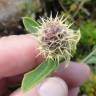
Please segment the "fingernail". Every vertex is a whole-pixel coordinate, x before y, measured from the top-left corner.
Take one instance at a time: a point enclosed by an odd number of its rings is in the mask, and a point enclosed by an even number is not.
[[[51,77],[47,79],[41,84],[40,85],[38,89],[38,92],[39,96],[68,96],[68,88],[66,84],[63,80],[58,77]]]

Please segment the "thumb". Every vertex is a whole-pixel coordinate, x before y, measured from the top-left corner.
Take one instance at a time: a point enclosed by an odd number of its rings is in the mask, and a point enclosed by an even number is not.
[[[50,77],[48,78],[36,87],[34,88],[30,91],[24,94],[20,89],[19,89],[10,95],[11,96],[40,96],[38,95],[43,96],[68,96],[68,88],[66,84],[63,80],[58,77]]]

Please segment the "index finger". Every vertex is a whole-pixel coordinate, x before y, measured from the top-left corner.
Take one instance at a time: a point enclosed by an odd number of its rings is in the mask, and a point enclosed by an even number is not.
[[[3,77],[16,75],[27,71],[35,67],[38,63],[39,62],[40,64],[40,59],[41,61],[40,57],[37,58],[36,56],[38,55],[38,51],[37,49],[39,45],[37,41],[33,38],[32,37],[31,35],[23,35],[19,36],[13,35],[15,36],[4,37],[0,39],[0,78],[4,78]]]

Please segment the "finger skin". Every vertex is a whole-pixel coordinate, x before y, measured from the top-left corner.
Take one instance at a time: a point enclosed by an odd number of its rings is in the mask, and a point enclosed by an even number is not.
[[[22,89],[17,89],[16,91],[9,95],[10,96],[38,96],[36,88],[34,88],[28,93],[26,94],[28,95],[24,95],[24,93],[20,90]]]
[[[78,64],[74,62],[71,62],[69,66],[68,67],[64,69],[64,65],[63,63],[55,73],[54,75],[56,75],[60,77],[64,80],[65,80],[69,87],[77,87],[81,85],[89,78],[90,74],[90,70],[88,66],[84,64]]]
[[[75,87],[77,88],[71,88],[70,87],[69,92],[68,96],[78,96],[79,91],[79,87]]]
[[[37,41],[29,35],[23,35],[19,36],[13,35],[15,36],[4,37],[0,39],[0,78],[3,78],[4,77],[16,75],[27,71],[35,67],[38,63],[39,60],[40,62],[40,57],[36,57],[38,54],[39,53],[37,49],[39,45]]]

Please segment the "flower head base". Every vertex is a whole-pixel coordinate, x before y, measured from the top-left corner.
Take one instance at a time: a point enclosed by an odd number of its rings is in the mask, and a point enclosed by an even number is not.
[[[41,54],[42,52],[45,57],[47,56],[47,58],[56,59],[59,61],[62,59],[66,60],[65,61],[70,59],[70,56],[71,58],[73,52],[75,51],[78,40],[79,42],[80,36],[80,32],[78,31],[79,32],[75,32],[72,28],[71,30],[70,25],[66,24],[66,17],[65,19],[61,18],[60,18],[56,16],[57,17],[53,18],[51,17],[45,20],[46,19],[40,18],[42,19],[42,23],[39,29],[38,28],[39,33],[38,31],[39,35],[38,33],[38,40],[40,41],[40,45],[39,49]]]

